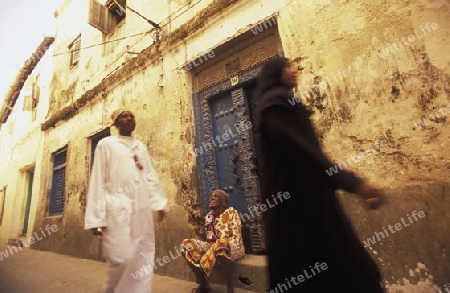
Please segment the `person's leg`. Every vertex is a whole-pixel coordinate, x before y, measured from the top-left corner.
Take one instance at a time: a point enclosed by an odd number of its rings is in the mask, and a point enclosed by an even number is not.
[[[201,269],[197,267],[192,264],[185,258],[186,261],[191,269],[194,273],[196,277],[196,283],[199,284],[199,287],[198,287],[196,292],[200,293],[203,292],[208,292],[210,289],[210,285],[208,280],[206,277],[206,276]]]
[[[222,267],[222,269],[225,279],[227,287],[227,293],[234,293],[234,289],[232,277],[232,261],[224,256],[218,256],[217,259],[220,263]]]
[[[129,249],[125,250],[118,250],[124,247],[119,245],[113,245],[117,242],[116,238],[118,237],[117,233],[113,233],[113,229],[108,229],[107,233],[103,234],[102,244],[102,248],[103,256],[106,260],[108,264],[107,273],[107,278],[101,290],[102,293],[113,293],[116,289],[119,283],[122,279],[123,275],[127,265],[127,259],[129,256]]]
[[[202,260],[209,259],[209,257],[212,252],[212,244],[207,242],[194,239],[184,239],[181,245],[183,251],[183,255],[188,263],[189,266],[196,276],[196,281],[199,286],[195,292],[203,293],[204,292],[208,292],[210,289],[210,285],[208,279],[209,271],[205,270],[204,264],[202,264]],[[199,266],[194,265],[197,262]]]
[[[114,293],[114,291],[120,279],[125,268],[125,264],[123,263],[114,263],[109,262],[109,264],[107,272],[107,279],[103,286],[102,285],[101,293]]]

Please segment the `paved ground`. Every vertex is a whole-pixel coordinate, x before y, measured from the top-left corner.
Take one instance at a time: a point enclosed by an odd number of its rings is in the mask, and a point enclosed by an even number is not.
[[[50,252],[38,251],[30,249],[24,249],[0,261],[0,293],[94,293],[98,292],[105,279],[106,263],[91,260],[75,258],[70,256],[62,255]],[[196,283],[162,276],[155,274],[152,293],[190,293],[192,288],[196,287]],[[226,293],[225,287],[213,284],[210,293]],[[236,293],[255,293],[255,292],[239,289],[235,289]],[[0,246],[0,251],[5,251],[6,246]]]

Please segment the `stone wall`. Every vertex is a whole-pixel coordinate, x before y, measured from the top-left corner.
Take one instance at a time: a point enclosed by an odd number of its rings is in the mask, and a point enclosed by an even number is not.
[[[341,166],[353,171],[383,190],[387,199],[385,206],[378,211],[366,211],[357,199],[349,195],[341,196],[344,207],[363,241],[398,223],[401,230],[387,231],[385,239],[378,240],[369,249],[381,268],[390,292],[425,290],[432,292],[448,282],[450,268],[447,253],[450,242],[447,210],[450,204],[448,193],[450,159],[444,154],[449,148],[449,131],[447,117],[450,113],[449,84],[450,63],[447,51],[450,41],[448,22],[450,9],[448,2],[442,1],[433,5],[425,1],[394,1],[390,3],[357,1],[321,1],[301,6],[299,2],[281,10],[278,24],[285,51],[299,65],[303,67],[297,94],[314,112],[313,118],[318,134],[327,153],[337,163],[336,172]],[[423,211],[426,216],[410,223],[408,219],[414,211]],[[419,285],[414,288],[408,284]]]

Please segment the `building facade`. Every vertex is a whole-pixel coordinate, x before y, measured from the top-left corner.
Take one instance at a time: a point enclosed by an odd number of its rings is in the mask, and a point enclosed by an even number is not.
[[[33,230],[56,224],[57,231],[36,243],[34,248],[101,260],[101,240],[83,229],[84,211],[91,164],[96,143],[103,137],[116,134],[109,117],[111,112],[120,107],[130,108],[137,116],[135,136],[147,144],[157,171],[169,198],[171,213],[164,222],[157,224],[157,258],[173,254],[183,238],[202,235],[202,222],[210,192],[218,187],[230,193],[231,203],[242,214],[246,250],[251,259],[264,258],[264,230],[260,216],[250,212],[261,205],[257,134],[254,128],[255,83],[262,64],[274,56],[283,55],[291,59],[301,70],[300,83],[293,93],[314,111],[313,120],[324,148],[337,165],[324,172],[324,176],[332,176],[342,168],[351,170],[382,188],[388,199],[386,205],[378,211],[367,211],[354,196],[340,192],[339,197],[361,238],[380,266],[389,291],[410,289],[411,284],[424,290],[434,290],[449,282],[450,263],[447,253],[450,241],[448,230],[449,186],[448,169],[450,162],[445,153],[450,143],[446,117],[450,114],[449,86],[450,56],[446,54],[450,39],[447,22],[450,8],[447,1],[393,1],[389,3],[339,0],[295,1],[181,0],[167,2],[140,0],[109,0],[102,4],[95,0],[67,1],[55,12],[57,23],[53,57],[54,68],[49,95],[49,112],[41,127],[45,137],[40,175],[33,178],[41,184]],[[180,278],[193,278],[181,259],[173,258],[155,272]],[[388,227],[400,225],[393,233]],[[424,217],[410,218],[419,213]]]
[[[33,235],[33,229],[36,210],[39,197],[39,191],[42,187],[40,180],[33,180],[40,177],[45,137],[40,128],[47,114],[50,81],[52,76],[52,49],[53,37],[45,37],[32,55],[18,72],[14,81],[6,95],[0,111],[0,229],[0,240],[4,243],[8,243],[12,245],[30,246],[29,240]],[[8,255],[18,252],[17,248],[7,251]]]

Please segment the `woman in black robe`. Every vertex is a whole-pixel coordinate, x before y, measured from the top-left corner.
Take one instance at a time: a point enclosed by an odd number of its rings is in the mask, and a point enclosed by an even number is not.
[[[257,129],[259,133],[262,157],[260,164],[263,186],[262,193],[263,203],[271,203],[270,208],[264,213],[266,226],[270,288],[268,292],[314,292],[378,293],[383,292],[380,273],[376,264],[359,241],[334,192],[339,189],[358,194],[369,208],[377,208],[381,203],[380,192],[352,173],[342,170],[330,176],[326,173],[333,165],[322,151],[310,119],[311,112],[299,101],[292,106],[287,99],[292,99],[291,90],[297,83],[297,72],[285,57],[276,57],[266,63],[261,72],[258,82],[258,96],[256,109]],[[276,198],[280,191],[285,195],[282,202]]]

